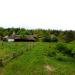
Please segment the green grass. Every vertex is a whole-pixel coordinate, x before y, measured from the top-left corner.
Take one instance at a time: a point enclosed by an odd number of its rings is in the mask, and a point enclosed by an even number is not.
[[[0,42],[0,57],[3,57],[10,54],[12,52],[17,51],[24,47],[25,45],[25,43],[20,43],[8,42]]]
[[[31,42],[26,43],[28,42],[24,43],[26,42],[15,42],[17,43],[13,42],[3,42],[3,48],[2,46],[2,42],[0,42],[0,57],[4,57],[9,54],[13,52],[13,51],[17,51],[16,52],[22,49],[24,49],[28,47],[28,50],[24,52],[24,54],[12,60],[7,64],[3,67],[0,68],[0,75],[75,75],[75,62],[73,58],[67,56],[66,55],[67,59],[66,61],[60,61],[55,58],[57,57],[50,57],[46,55],[46,54],[48,50],[52,50],[56,44],[57,43],[53,43],[37,42],[32,43],[34,42],[29,43]],[[68,44],[69,47],[73,47],[74,49],[75,42],[71,43]],[[46,67],[48,65],[53,71],[48,70]]]

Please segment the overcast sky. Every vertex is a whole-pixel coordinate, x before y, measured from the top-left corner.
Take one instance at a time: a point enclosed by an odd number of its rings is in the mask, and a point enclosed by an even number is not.
[[[33,28],[33,29],[36,28],[51,29],[63,29],[63,30],[67,29],[71,30],[69,29],[75,30],[75,0],[0,0],[0,27],[21,27],[30,28],[28,29]]]

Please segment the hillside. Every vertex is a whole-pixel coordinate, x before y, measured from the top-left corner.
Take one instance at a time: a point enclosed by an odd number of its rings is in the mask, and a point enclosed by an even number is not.
[[[23,42],[0,42],[0,56],[1,58],[5,58],[7,55],[11,55],[13,51],[14,52],[21,52],[19,51],[23,50],[23,54],[20,55],[11,60],[6,64],[4,66],[0,67],[0,75],[75,75],[75,62],[74,58],[71,57],[66,55],[66,56],[65,60],[59,60],[58,61],[57,56],[51,57],[53,56],[48,56],[48,53],[49,51],[54,49],[54,46],[58,43],[54,43],[38,42],[33,42],[35,43],[31,42],[32,43],[28,42],[30,43],[25,42],[27,43]],[[75,48],[75,42],[70,43],[66,44],[69,46],[67,47],[73,47],[71,48],[75,49],[74,46]],[[62,54],[58,55],[61,57]]]

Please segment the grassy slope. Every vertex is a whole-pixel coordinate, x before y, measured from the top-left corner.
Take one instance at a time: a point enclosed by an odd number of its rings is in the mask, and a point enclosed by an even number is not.
[[[67,62],[63,62],[59,61],[54,58],[49,57],[45,56],[45,51],[51,48],[48,47],[51,46],[56,45],[52,43],[42,43],[38,42],[33,44],[35,45],[31,48],[21,56],[20,56],[17,58],[16,58],[7,64],[5,67],[1,68],[0,69],[0,75],[51,75],[49,74],[54,75],[75,75],[75,62],[71,61]],[[19,48],[14,47],[14,48],[19,49],[20,49],[26,44],[24,43],[20,43],[22,44],[18,43],[17,44],[17,45]],[[43,66],[45,66],[48,65],[54,69],[54,71],[49,71]],[[32,44],[34,43],[29,43]]]
[[[17,43],[11,42],[0,42],[0,57],[4,57],[12,53],[12,52],[21,50],[23,48],[25,48],[23,47],[27,44],[23,42],[21,43],[15,42]]]

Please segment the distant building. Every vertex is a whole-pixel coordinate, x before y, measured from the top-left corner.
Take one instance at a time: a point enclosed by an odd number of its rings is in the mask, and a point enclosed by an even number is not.
[[[24,37],[20,37],[20,35],[16,35],[13,31],[13,34],[10,36],[6,36],[3,38],[9,42],[13,42],[13,41],[17,42],[22,41],[30,42],[34,42],[35,41],[37,36],[35,35],[25,35]]]
[[[15,40],[16,35],[14,31],[13,33],[10,37],[9,35],[7,39],[9,43],[10,42],[13,41],[11,42],[15,41]]]

